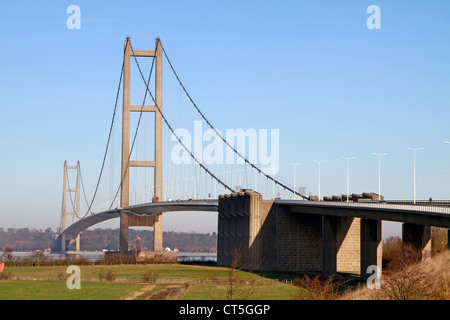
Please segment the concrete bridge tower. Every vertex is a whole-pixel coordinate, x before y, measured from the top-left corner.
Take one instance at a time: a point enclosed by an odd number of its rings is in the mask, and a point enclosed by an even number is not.
[[[76,166],[68,166],[66,160],[64,163],[63,190],[62,214],[61,217],[61,233],[66,229],[66,220],[67,216],[76,216],[76,221],[80,220],[80,162],[78,161]],[[76,188],[74,189],[69,188],[68,177],[68,170],[71,169],[77,170]],[[67,211],[67,193],[76,193],[76,197],[75,202],[73,205],[73,211]],[[66,238],[63,232],[62,234],[61,241],[61,250],[66,252]],[[76,251],[80,251],[80,237],[79,233],[75,239],[76,247]]]
[[[163,131],[162,116],[158,109],[162,110],[162,47],[159,38],[156,39],[156,50],[132,50],[130,36],[125,40],[124,57],[123,94],[122,142],[121,198],[120,205],[121,209],[129,206],[129,167],[154,167],[154,199],[157,201],[162,199],[163,171],[163,158],[162,137]],[[155,159],[152,161],[130,161],[129,157],[130,151],[130,112],[155,112]],[[136,106],[130,105],[130,61],[132,57],[155,57],[155,101],[157,106]],[[128,227],[133,226],[150,226],[154,228],[154,251],[162,251],[162,214],[149,217],[139,217],[122,210],[120,218],[120,251],[124,252],[128,251]]]

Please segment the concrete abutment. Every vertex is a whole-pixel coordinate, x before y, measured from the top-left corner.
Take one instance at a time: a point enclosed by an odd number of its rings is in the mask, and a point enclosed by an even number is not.
[[[262,196],[258,193],[251,190],[245,190],[238,193],[220,196],[219,201],[218,232],[218,252],[217,261],[219,266],[232,266],[252,270],[275,271],[312,272],[321,272],[327,276],[341,272],[361,273],[364,278],[368,265],[377,265],[381,268],[382,246],[382,222],[377,220],[370,220],[353,217],[322,215],[315,213],[295,213],[290,211],[288,206],[278,205],[271,201],[263,201]]]

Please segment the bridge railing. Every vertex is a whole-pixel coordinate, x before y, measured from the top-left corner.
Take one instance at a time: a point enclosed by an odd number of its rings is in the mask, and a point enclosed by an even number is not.
[[[322,201],[296,201],[296,203],[301,203],[310,206],[326,206],[343,207],[341,206],[360,208],[372,208],[374,209],[379,208],[397,210],[438,213],[450,214],[450,206],[441,206],[421,204],[415,204],[417,205],[409,204],[404,204],[378,203],[356,202],[344,202]]]

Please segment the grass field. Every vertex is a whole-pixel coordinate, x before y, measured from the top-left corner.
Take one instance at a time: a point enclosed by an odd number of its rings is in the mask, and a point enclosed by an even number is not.
[[[236,289],[236,300],[289,300],[293,299],[298,291],[296,287],[287,284],[265,285],[260,285],[244,284]],[[191,287],[182,295],[180,299],[187,300],[227,300],[227,285],[196,285]]]
[[[230,274],[230,269],[222,267],[174,264],[150,264],[146,265],[128,265],[80,266],[81,274],[81,290],[68,290],[66,280],[69,275],[65,266],[43,267],[11,267],[3,272],[3,280],[0,280],[0,300],[111,300],[131,298],[136,299],[152,299],[152,297],[164,298],[164,295],[154,295],[160,291],[174,285],[181,289],[177,299],[190,300],[218,300],[227,299],[227,289],[229,292]],[[234,299],[290,300],[297,290],[295,286],[275,281],[257,274],[234,269],[233,276],[233,295]]]
[[[144,285],[140,284],[108,283],[88,282],[82,282],[80,290],[69,290],[66,285],[65,281],[50,281],[40,280],[36,281],[26,280],[11,281],[7,280],[5,281],[0,281],[0,300],[112,300],[126,298],[131,292],[139,290]]]

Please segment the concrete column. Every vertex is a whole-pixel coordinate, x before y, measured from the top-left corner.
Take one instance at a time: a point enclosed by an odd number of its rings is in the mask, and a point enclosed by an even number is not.
[[[231,248],[230,239],[230,221],[231,217],[230,212],[230,203],[231,199],[229,194],[226,194],[224,200],[224,229],[224,241],[223,252],[224,266],[228,266],[231,264],[230,253]]]
[[[162,218],[163,218],[162,214],[159,214],[155,216],[155,221],[153,225],[154,241],[154,246],[153,250],[155,251],[162,252],[163,250],[163,231]]]
[[[130,105],[130,65],[131,47],[128,38],[125,43],[124,60],[123,85],[123,101],[122,124],[122,142],[121,177],[122,181],[121,186],[121,199],[120,206],[123,208],[129,206],[129,164],[130,132],[130,111],[129,113]],[[127,249],[128,251],[128,244]]]
[[[159,197],[159,201],[162,201],[163,197],[163,135],[163,129],[162,116],[160,112],[155,112],[155,163],[154,186],[154,196]],[[161,112],[163,112],[163,101],[162,88],[163,82],[162,78],[163,54],[161,44],[158,38],[156,41],[157,45],[156,49],[155,72],[155,101]],[[160,226],[155,226],[155,230],[158,227]]]
[[[450,229],[448,229],[447,234],[448,248],[450,251]]]
[[[327,276],[337,273],[337,243],[336,239],[337,231],[337,220],[335,216],[327,216],[323,215],[322,218],[322,273]]]
[[[337,272],[352,272],[359,273],[361,264],[360,258],[361,248],[360,250],[361,241],[360,237],[361,233],[360,228],[360,218],[354,217],[336,217],[337,225],[337,232],[336,236],[337,248]]]
[[[219,266],[223,266],[224,264],[223,258],[224,248],[224,218],[224,198],[221,194],[218,199],[218,228],[217,249],[217,265]]]
[[[154,180],[154,195],[159,198],[159,202],[163,200],[163,132],[162,116],[160,112],[155,112],[155,157]],[[163,72],[162,68],[163,64],[163,55],[161,43],[158,38],[156,39],[155,68],[155,102],[161,112],[163,111],[163,101],[162,88],[163,82],[162,78]],[[154,251],[163,251],[163,233],[162,214],[160,214],[155,217],[155,222],[153,226],[154,230]]]
[[[360,230],[361,234],[361,254],[361,270],[360,272],[362,280],[366,280],[372,273],[367,273],[367,268],[372,265],[378,266],[381,273],[382,267],[382,250],[383,246],[382,237],[382,220],[362,219],[360,221],[361,226]]]
[[[403,244],[407,244],[411,245],[418,250],[421,251],[422,260],[426,259],[431,257],[431,226],[427,226],[408,223],[403,223],[402,230],[402,238]]]
[[[246,191],[246,196],[249,196],[248,207],[245,211],[248,211],[249,227],[248,231],[249,237],[248,243],[249,257],[248,256],[249,266],[250,270],[255,270],[261,268],[260,264],[261,264],[263,259],[262,244],[262,234],[261,236],[262,218],[261,213],[262,207],[262,196],[258,193],[251,191]]]
[[[61,251],[66,251],[66,239],[65,234],[62,234],[61,239]]]
[[[245,205],[245,197],[243,192],[239,192],[238,194],[237,201],[236,223],[236,244],[238,249],[244,249],[246,245],[245,242],[249,243],[247,239],[247,241],[244,240],[243,232],[244,234],[243,225],[244,225],[243,221],[244,215],[243,213],[245,209],[244,207]]]
[[[80,163],[81,162],[77,161],[77,177],[76,190],[77,188],[76,197],[76,214],[75,212],[76,217],[76,221],[79,221],[80,219],[80,193],[81,187],[80,180],[81,178]],[[75,244],[76,251],[80,251],[80,234],[78,234],[75,240]]]
[[[236,236],[237,228],[237,195],[238,194],[235,193],[231,194],[230,205],[230,232],[229,230],[230,236],[230,246],[231,244],[230,251],[232,261],[235,257],[235,252],[240,249],[239,248],[237,242]]]
[[[119,251],[123,253],[127,253],[129,249],[128,244],[128,235],[129,237],[128,230],[128,226],[129,228],[128,221],[128,215],[126,212],[122,211],[120,217],[120,225],[119,246]]]

